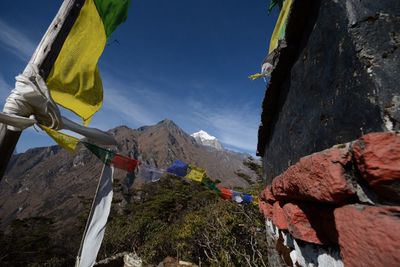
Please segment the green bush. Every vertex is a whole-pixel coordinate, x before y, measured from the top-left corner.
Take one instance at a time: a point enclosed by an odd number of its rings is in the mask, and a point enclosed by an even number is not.
[[[141,190],[132,191],[134,201],[126,207],[123,214],[113,212],[107,228],[101,251],[101,257],[107,257],[122,251],[135,251],[148,263],[157,264],[168,255],[194,262],[200,262],[206,266],[265,266],[266,256],[262,253],[265,249],[263,220],[259,214],[257,206],[251,205],[240,205],[220,199],[216,194],[196,183],[172,176],[164,177],[160,182],[145,185]]]

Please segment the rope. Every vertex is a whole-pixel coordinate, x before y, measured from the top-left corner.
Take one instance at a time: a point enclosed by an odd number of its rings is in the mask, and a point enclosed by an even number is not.
[[[59,109],[51,97],[48,89],[42,77],[38,74],[39,72],[37,66],[29,64],[23,73],[17,76],[16,79],[15,89],[13,89],[7,99],[3,109],[2,117],[5,117],[10,114],[15,123],[10,125],[18,128],[18,126],[25,127],[29,127],[37,122],[53,129],[58,130],[61,124],[61,117]],[[11,123],[5,119],[0,121],[7,123]],[[33,115],[28,122],[26,119]],[[19,119],[20,126],[18,123]]]

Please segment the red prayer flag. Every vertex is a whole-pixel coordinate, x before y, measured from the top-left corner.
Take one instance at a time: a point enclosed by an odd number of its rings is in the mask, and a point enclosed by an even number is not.
[[[114,165],[114,167],[125,170],[129,172],[133,172],[140,163],[138,160],[135,160],[128,157],[123,156],[119,154],[114,154],[116,155],[112,158],[110,163]]]
[[[220,189],[220,194],[221,198],[227,200],[231,200],[232,198],[232,194],[233,194],[232,190],[231,190],[227,188],[222,187],[218,188]]]

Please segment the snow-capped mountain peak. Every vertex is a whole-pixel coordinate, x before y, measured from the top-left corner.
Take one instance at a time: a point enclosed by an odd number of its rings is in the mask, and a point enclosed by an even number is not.
[[[210,135],[206,132],[202,130],[199,130],[201,131],[192,134],[191,136],[195,138],[200,138],[204,140],[214,140],[217,138],[215,137]]]
[[[199,131],[190,135],[197,141],[197,143],[207,146],[210,146],[215,148],[218,150],[223,150],[223,148],[221,144],[215,136],[213,136],[202,130]]]

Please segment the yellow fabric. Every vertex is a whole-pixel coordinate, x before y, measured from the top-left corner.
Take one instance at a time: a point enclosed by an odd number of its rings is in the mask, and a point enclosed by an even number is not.
[[[187,178],[197,182],[201,182],[205,179],[206,175],[206,173],[204,169],[199,168],[191,166],[191,171],[186,175],[186,179]]]
[[[285,38],[285,33],[287,21],[289,16],[292,4],[294,0],[285,0],[276,24],[270,41],[269,52],[270,54],[278,45],[278,41]]]
[[[259,201],[258,196],[253,196],[253,202],[252,200],[253,205],[258,205],[259,203]]]
[[[260,73],[258,73],[248,76],[249,79],[254,80],[264,77],[266,75],[264,75]]]
[[[99,15],[93,0],[86,0],[84,5],[65,42],[46,82],[52,97],[58,104],[72,111],[82,118],[85,124],[88,124],[93,114],[99,110],[102,104],[103,98],[102,84],[97,66],[97,62],[104,49],[106,42],[106,35],[102,20]]]
[[[76,147],[80,140],[76,138],[63,133],[58,132],[52,129],[42,125],[39,126],[50,136],[62,147],[67,150],[72,152],[75,151]]]

